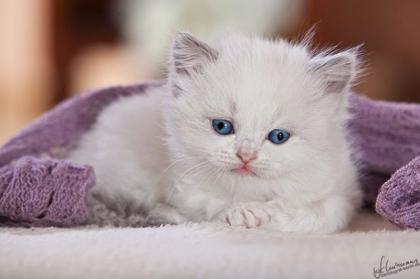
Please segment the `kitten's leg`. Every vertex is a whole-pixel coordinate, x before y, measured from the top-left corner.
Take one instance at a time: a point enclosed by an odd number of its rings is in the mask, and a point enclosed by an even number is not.
[[[321,202],[300,208],[296,208],[286,205],[282,202],[276,200],[264,203],[255,202],[241,203],[236,204],[224,210],[215,216],[215,220],[221,221],[233,226],[243,226],[248,228],[263,227],[280,231],[295,232],[309,232],[330,233],[339,231],[345,228],[348,224],[354,211],[355,205],[350,199],[338,197],[331,197]]]
[[[183,223],[187,221],[187,219],[182,215],[173,207],[167,204],[161,203],[159,203],[149,212],[145,222],[147,226],[158,226],[166,224],[174,224],[172,225]]]

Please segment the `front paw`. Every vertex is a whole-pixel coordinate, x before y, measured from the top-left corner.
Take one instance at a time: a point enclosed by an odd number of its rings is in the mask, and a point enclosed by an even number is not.
[[[225,222],[232,226],[243,226],[247,228],[254,228],[263,226],[269,223],[271,219],[271,215],[269,211],[263,204],[257,203],[242,203],[240,204],[236,204],[218,214],[217,219],[222,222]]]

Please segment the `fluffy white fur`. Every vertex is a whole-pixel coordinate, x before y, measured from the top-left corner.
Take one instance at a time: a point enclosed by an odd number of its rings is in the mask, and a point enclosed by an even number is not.
[[[294,44],[283,40],[275,41],[237,36],[232,36],[210,46],[185,33],[177,33],[170,56],[169,76],[165,86],[155,88],[140,96],[122,98],[104,110],[93,129],[85,135],[80,144],[68,157],[72,160],[94,166],[98,181],[91,195],[92,215],[91,221],[104,224],[131,225],[209,221],[219,221],[234,226],[261,227],[285,231],[314,232],[334,232],[345,228],[360,200],[360,195],[355,167],[350,158],[349,146],[345,139],[344,123],[348,117],[346,108],[348,91],[357,71],[356,55],[351,51],[313,54],[306,44]],[[234,124],[235,134],[223,136],[212,130],[211,119],[228,119]],[[287,129],[291,135],[289,140],[277,146],[266,139],[268,133],[275,128]],[[236,154],[240,149],[256,154],[256,159],[249,162],[249,173],[232,172],[243,164]]]

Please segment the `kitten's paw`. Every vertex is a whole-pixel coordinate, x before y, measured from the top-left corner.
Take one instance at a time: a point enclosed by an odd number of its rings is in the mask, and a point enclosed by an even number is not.
[[[253,228],[260,227],[270,222],[271,218],[270,212],[262,204],[256,203],[245,203],[241,204],[237,204],[221,212],[218,216],[218,220],[225,222],[232,226],[243,226],[247,228]]]

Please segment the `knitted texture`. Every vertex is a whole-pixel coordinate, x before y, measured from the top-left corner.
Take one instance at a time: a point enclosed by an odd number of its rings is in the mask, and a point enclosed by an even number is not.
[[[415,157],[420,155],[420,104],[395,103],[382,101],[374,101],[360,95],[352,94],[350,100],[350,110],[352,117],[348,124],[348,137],[352,145],[354,151],[354,155],[359,165],[360,171],[360,178],[365,195],[365,200],[374,203],[381,185],[390,178],[393,173],[401,167],[405,165]],[[391,215],[386,217],[391,219]]]
[[[95,180],[93,168],[89,166],[78,166],[64,160],[54,160],[50,159],[42,160],[25,156],[18,160],[13,165],[9,165],[0,169],[0,215],[5,216],[11,221],[17,221],[23,224],[69,226],[83,222],[88,214],[88,210],[85,199],[90,188],[94,186]]]
[[[350,100],[350,110],[353,114],[353,118],[350,122],[349,126],[350,137],[354,146],[363,153],[359,159],[361,160],[365,169],[372,173],[389,175],[393,173],[402,166],[406,164],[415,157],[420,155],[420,104],[395,103],[382,101],[373,101],[365,97],[353,94]]]
[[[389,220],[403,228],[411,228],[420,229],[420,156],[412,160],[410,163],[396,171],[392,176],[390,180],[383,185],[377,199],[376,206],[377,212],[389,219]]]

